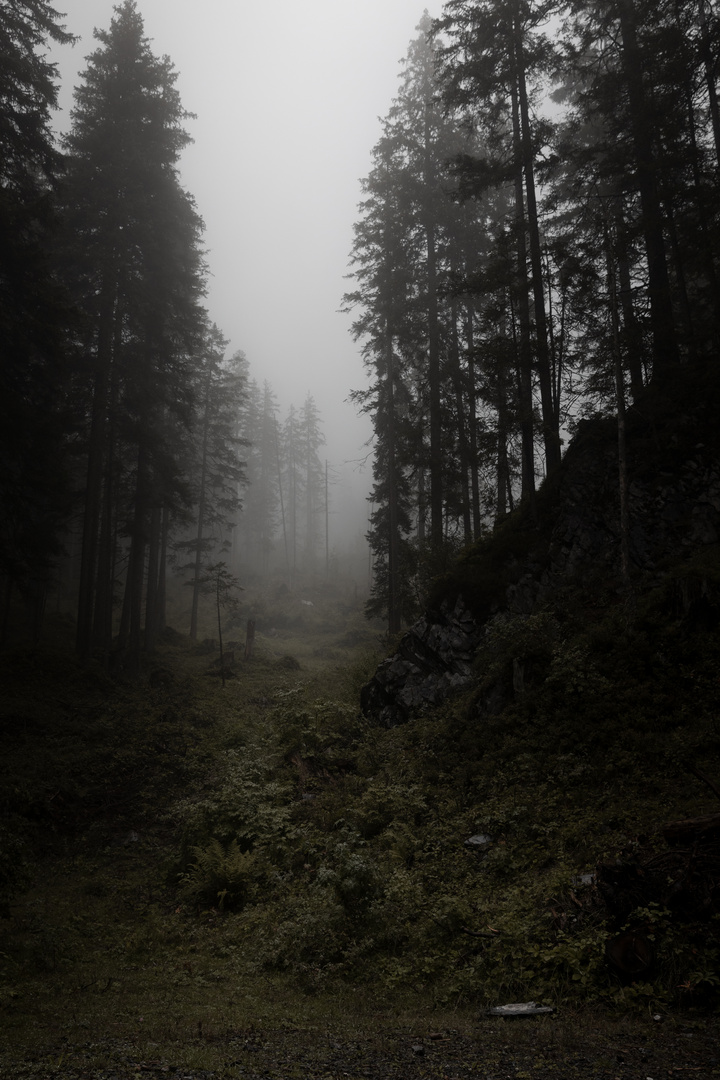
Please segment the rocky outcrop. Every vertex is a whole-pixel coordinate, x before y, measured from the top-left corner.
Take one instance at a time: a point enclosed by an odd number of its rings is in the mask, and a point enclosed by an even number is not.
[[[500,597],[489,605],[477,603],[477,588],[472,582],[472,561],[468,562],[448,581],[446,597],[405,634],[395,655],[383,662],[362,692],[362,707],[367,716],[388,727],[402,722],[473,684],[473,658],[489,626],[502,617],[530,614],[553,603],[559,593],[570,588],[619,588],[620,532],[617,455],[614,427],[607,419],[582,423],[563,463],[555,494],[544,503],[545,520],[531,526],[518,514],[516,528],[538,533],[524,558],[503,571],[507,582]],[[647,421],[636,420],[634,453],[631,457],[630,510],[630,553],[635,573],[647,587],[661,582],[666,567],[720,541],[720,448],[717,437],[698,442],[697,432],[703,426],[690,415],[674,419],[675,430],[663,447],[663,434],[655,425],[651,433],[658,452],[648,457]],[[708,596],[718,590],[698,582],[682,587],[679,605],[708,604]],[[483,565],[482,544],[477,548],[477,565]],[[684,439],[676,433],[679,425],[685,433]]]
[[[372,680],[362,690],[361,705],[364,712],[386,726],[392,726],[429,707],[437,704],[452,693],[470,686],[473,680],[472,661],[483,631],[459,597],[452,607],[447,602],[441,603],[440,613],[432,622],[426,617],[419,620],[401,640],[398,652],[379,666]]]

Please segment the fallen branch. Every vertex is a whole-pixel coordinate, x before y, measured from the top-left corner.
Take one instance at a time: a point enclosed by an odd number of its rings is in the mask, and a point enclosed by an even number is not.
[[[480,938],[487,938],[492,939],[501,934],[501,931],[495,930],[491,932],[474,931],[461,925],[460,930],[467,935]]]
[[[713,792],[718,799],[720,799],[720,790],[713,781],[710,780],[698,767],[693,764],[686,764],[686,770],[706,784]]]

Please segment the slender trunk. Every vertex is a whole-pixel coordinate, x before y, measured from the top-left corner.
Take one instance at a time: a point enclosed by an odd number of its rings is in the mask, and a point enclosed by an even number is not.
[[[328,462],[326,458],[325,463],[325,576],[327,582],[329,579],[329,491]]]
[[[312,464],[312,453],[310,437],[310,428],[308,423],[305,442],[306,470],[305,508],[306,524],[305,547],[305,562],[307,571],[314,571],[314,564],[313,491]]]
[[[104,667],[109,669],[113,632],[113,610],[115,595],[115,572],[116,514],[115,501],[117,417],[119,391],[118,386],[118,366],[114,359],[119,357],[122,346],[123,323],[116,306],[114,324],[112,354],[113,360],[110,374],[108,416],[105,427],[104,480],[98,558],[93,635],[94,645],[102,651]]]
[[[537,366],[543,422],[543,438],[547,472],[551,473],[558,468],[561,460],[557,401],[554,401],[548,342],[548,332],[543,283],[542,258],[537,201],[535,186],[533,153],[525,70],[525,62],[521,28],[518,17],[515,23],[515,48],[517,91],[521,123],[520,142],[527,200],[527,214],[535,321],[537,356]]]
[[[618,436],[618,467],[620,510],[620,529],[621,573],[624,590],[629,597],[632,592],[629,541],[630,535],[628,465],[627,460],[625,394],[623,367],[620,346],[616,280],[613,248],[610,231],[607,227],[605,236],[608,288],[611,315],[614,369],[616,393]]]
[[[158,635],[165,630],[167,623],[167,616],[166,612],[167,598],[167,555],[169,540],[170,512],[168,507],[164,505],[162,513],[161,536],[160,557],[158,571],[158,585],[156,605],[157,609],[157,629]]]
[[[716,64],[712,56],[711,41],[707,17],[706,0],[698,0],[699,15],[701,30],[701,49],[710,110],[716,158],[720,169],[720,107],[716,85]]]
[[[627,365],[630,377],[630,384],[633,400],[637,402],[644,389],[644,372],[645,366],[643,360],[644,348],[642,331],[635,312],[626,232],[620,202],[614,200],[614,222],[620,298],[623,320],[624,337],[627,348]]]
[[[521,470],[522,498],[533,503],[535,491],[533,411],[532,378],[532,351],[530,335],[530,320],[529,287],[527,268],[526,226],[524,201],[519,108],[517,93],[513,88],[512,97],[513,129],[515,164],[514,174],[517,283],[515,288],[519,322],[518,380],[518,397],[521,438]]]
[[[106,278],[103,286],[100,301],[91,423],[89,440],[78,603],[76,649],[80,656],[87,657],[91,654],[98,543],[104,464],[104,457],[112,349],[116,291],[114,282]]]
[[[126,589],[128,597],[129,615],[128,646],[126,668],[130,674],[139,675],[143,648],[142,629],[143,587],[144,583],[146,550],[148,541],[149,471],[146,446],[143,441],[139,447],[134,512],[130,538],[131,542]]]
[[[286,567],[288,576],[288,586],[291,587],[291,577],[289,555],[288,540],[286,524],[282,479],[278,430],[277,417],[273,416],[274,426],[275,445],[279,495],[280,503],[284,546]]]
[[[292,490],[292,567],[291,588],[294,589],[297,578],[297,529],[298,507],[297,466],[293,453]]]
[[[203,549],[204,532],[207,498],[209,427],[210,423],[210,389],[211,375],[208,371],[204,393],[204,405],[201,450],[201,464],[195,549],[193,586],[192,595],[190,627],[190,637],[193,641],[197,640],[197,631]]]
[[[474,326],[472,307],[468,306],[466,314],[466,340],[468,352],[468,410],[472,504],[473,532],[474,539],[478,539],[481,532],[481,517],[478,450],[477,439],[477,404],[475,371]]]
[[[472,541],[472,532],[471,513],[468,486],[469,460],[465,402],[463,392],[457,322],[457,303],[454,296],[451,301],[451,363],[455,395],[457,420],[461,493],[461,507],[462,511],[464,540],[467,545]]]
[[[218,636],[220,659],[220,666],[222,685],[224,689],[226,683],[222,633],[221,608],[221,580],[218,572],[216,584],[216,594],[217,616]]]
[[[386,425],[388,448],[388,515],[389,519],[388,556],[388,629],[390,637],[396,635],[401,629],[402,619],[399,589],[399,530],[396,473],[396,445],[394,390],[394,370],[393,339],[388,327],[386,349],[387,420]]]
[[[663,220],[657,180],[657,166],[652,146],[653,129],[643,82],[643,59],[637,37],[636,18],[633,0],[622,0],[619,4],[623,71],[627,87],[630,112],[630,122],[636,166],[636,180],[640,197],[642,225],[648,272],[648,288],[653,346],[653,378],[661,382],[666,375],[679,361],[663,227]]]
[[[148,553],[148,576],[146,600],[145,627],[145,653],[150,653],[155,649],[159,627],[158,614],[158,601],[161,539],[162,515],[162,509],[159,505],[151,508]]]
[[[114,533],[113,522],[113,473],[114,469],[112,439],[108,437],[105,477],[102,493],[102,507],[98,550],[96,591],[93,627],[93,643],[103,654],[103,665],[107,669],[109,665],[109,656],[112,646],[112,613],[114,593],[113,540]]]
[[[685,325],[685,338],[689,356],[692,361],[697,361],[697,348],[692,311],[687,285],[684,262],[675,222],[671,196],[665,203],[668,229],[680,307]]]
[[[508,500],[511,496],[511,481],[507,447],[509,434],[506,369],[504,364],[500,363],[497,370],[496,401],[497,427],[496,452],[496,521],[501,520],[507,512]],[[501,318],[499,325],[499,333],[502,340],[506,338],[506,322]]]
[[[424,168],[426,260],[427,282],[428,348],[429,414],[430,442],[430,519],[431,541],[434,548],[441,548],[443,539],[443,483],[440,343],[437,286],[437,268],[436,233],[433,209],[433,198],[435,191],[435,178],[432,157],[432,145],[430,115],[430,104],[426,102],[424,117],[424,147],[425,153]]]

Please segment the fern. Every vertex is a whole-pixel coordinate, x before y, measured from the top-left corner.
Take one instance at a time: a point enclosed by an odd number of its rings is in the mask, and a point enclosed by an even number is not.
[[[259,873],[258,859],[250,852],[242,851],[236,838],[232,840],[226,848],[219,840],[213,838],[205,846],[197,846],[192,849],[194,861],[187,871],[179,876],[180,893],[189,901],[197,903],[207,902],[223,910],[237,910],[243,907],[248,900]]]

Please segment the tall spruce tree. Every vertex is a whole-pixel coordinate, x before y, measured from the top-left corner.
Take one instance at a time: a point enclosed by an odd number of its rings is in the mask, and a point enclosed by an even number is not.
[[[175,88],[176,75],[168,58],[158,59],[152,53],[134,0],[127,0],[116,9],[109,29],[95,31],[100,46],[91,56],[76,95],[71,130],[65,141],[68,158],[64,205],[67,234],[67,273],[85,317],[84,347],[92,396],[87,409],[87,471],[78,610],[77,650],[86,656],[94,646],[108,651],[112,632],[117,536],[124,536],[128,547],[120,641],[135,666],[141,650],[146,560],[161,539],[153,524],[153,511],[171,505],[181,492],[174,443],[175,423],[189,416],[192,363],[202,327],[203,266],[198,243],[202,225],[191,198],[180,187],[177,170],[180,153],[190,139],[183,126],[186,116]]]
[[[52,108],[57,104],[56,68],[44,55],[48,44],[70,42],[56,10],[43,0],[21,0],[0,5],[0,280],[0,612],[0,623],[4,628],[13,587],[34,604],[38,617],[60,548],[59,531],[70,508],[70,486],[65,448],[69,425],[65,409],[68,377],[69,330],[72,319],[69,306],[53,275],[49,257],[56,227],[52,198],[63,162],[54,144],[50,124]]]
[[[542,26],[559,4],[553,0],[533,4],[517,0],[448,0],[435,29],[443,35],[441,79],[445,101],[463,110],[482,131],[486,157],[478,170],[470,158],[466,163],[485,186],[511,183],[515,202],[514,238],[516,250],[515,302],[518,314],[520,415],[523,434],[523,493],[530,497],[534,484],[534,467],[532,385],[536,374],[540,400],[546,470],[554,471],[560,463],[560,407],[553,372],[545,294],[542,253],[543,244],[536,180],[538,153],[548,132],[533,111],[533,98],[553,64],[553,48]]]

